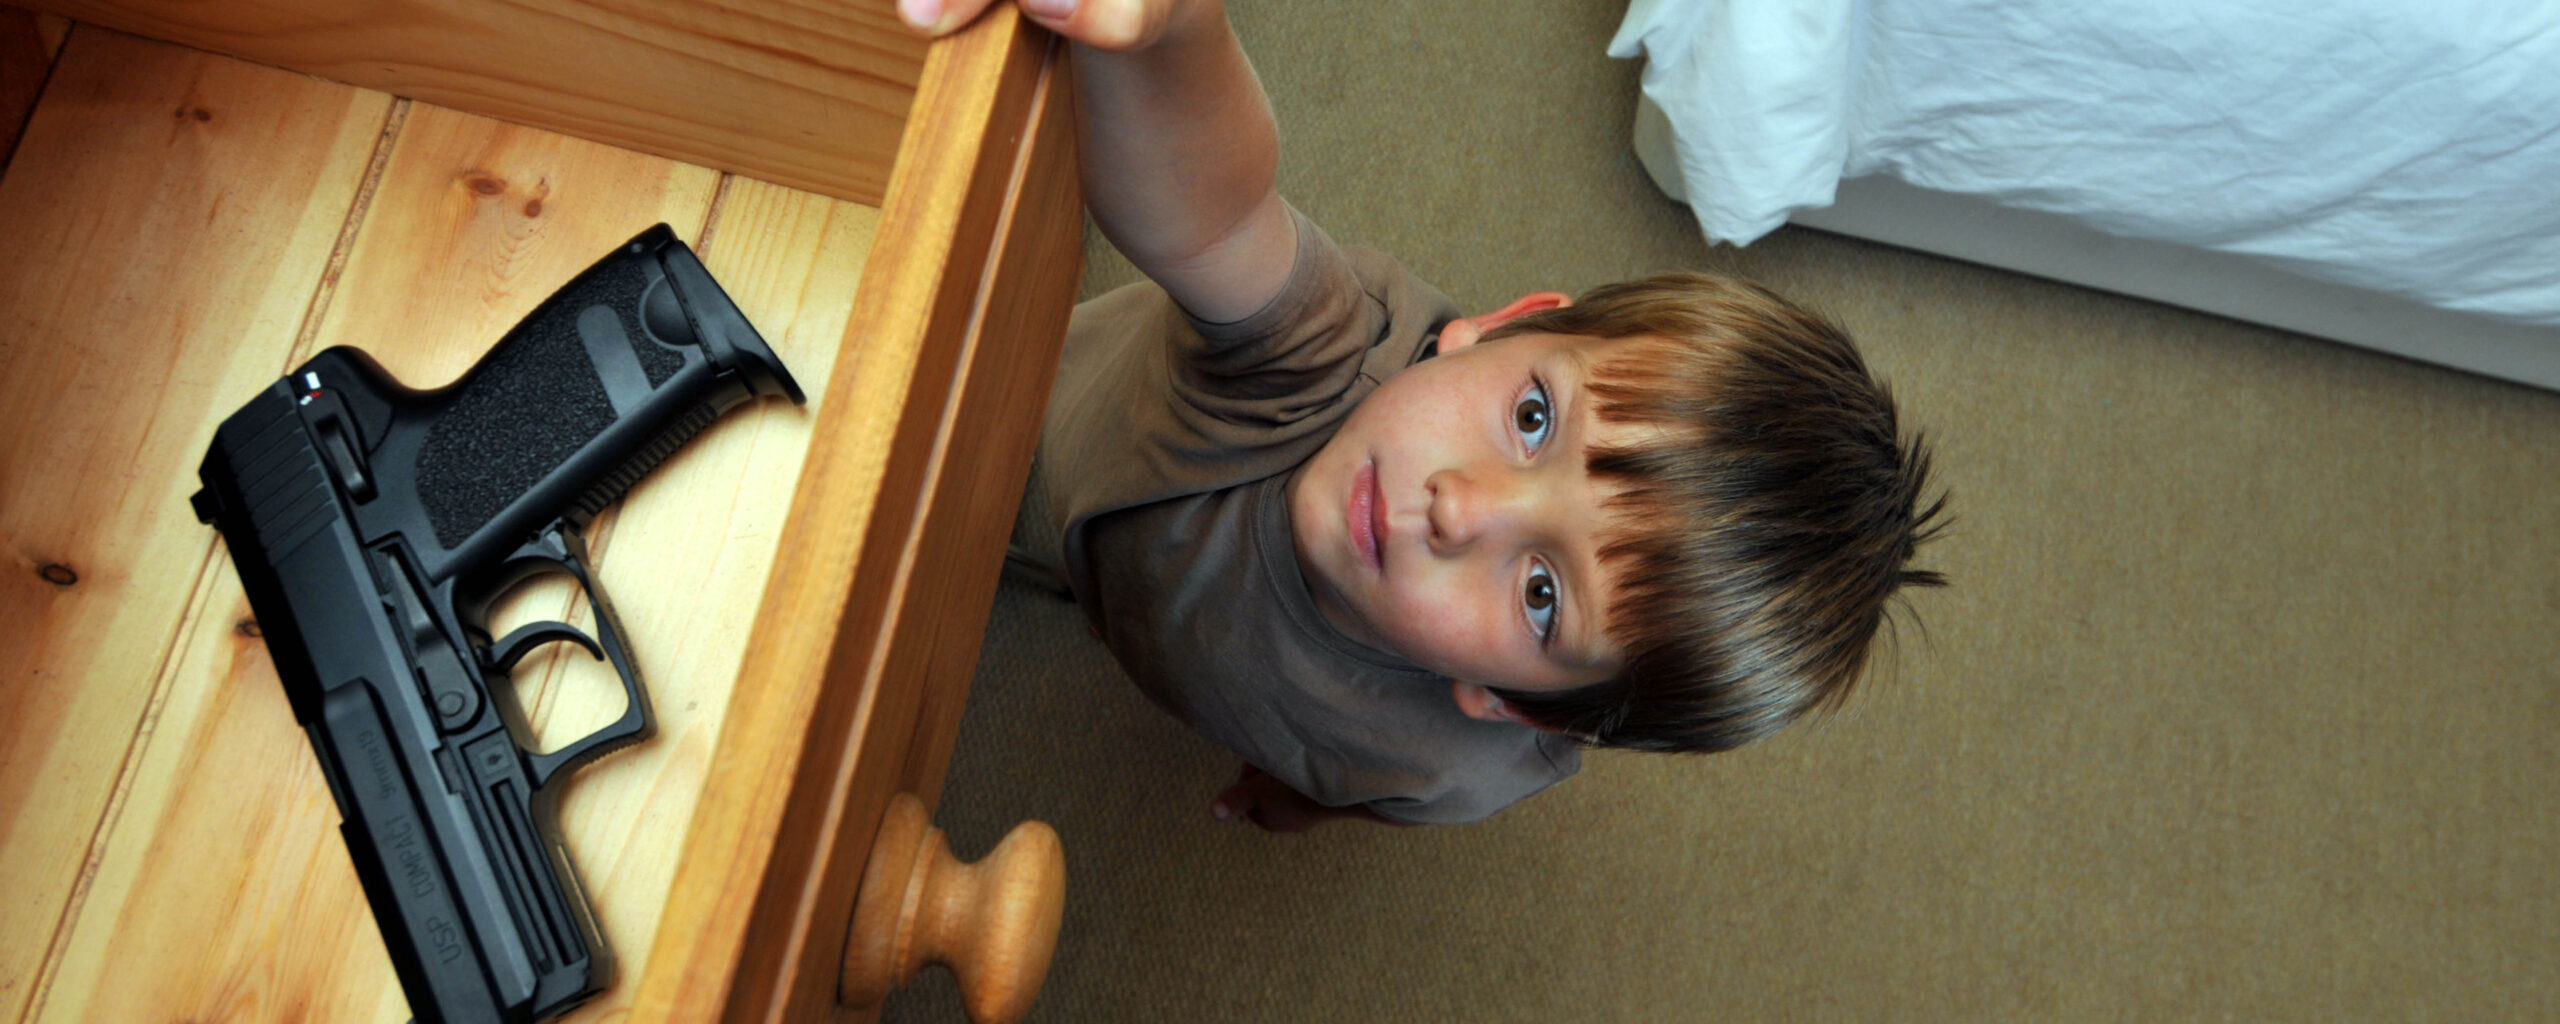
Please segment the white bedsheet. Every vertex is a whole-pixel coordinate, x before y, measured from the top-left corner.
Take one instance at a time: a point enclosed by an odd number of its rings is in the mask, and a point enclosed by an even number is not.
[[[1925,188],[1987,197],[2005,205],[2069,215],[2111,234],[2176,242],[2261,258],[2298,273],[2518,322],[2560,326],[2560,3],[2553,0],[2088,0],[2039,4],[2002,0],[1634,0],[1608,53],[1646,59],[1643,91],[1670,116],[1688,197],[1709,240],[1746,244],[1780,225],[1795,210],[1829,205],[1839,179],[1885,172]]]

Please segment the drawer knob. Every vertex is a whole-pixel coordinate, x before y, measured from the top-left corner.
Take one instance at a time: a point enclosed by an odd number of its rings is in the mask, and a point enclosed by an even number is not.
[[[969,1017],[978,1024],[1007,1024],[1020,1018],[1035,1000],[1054,951],[1063,913],[1065,862],[1058,834],[1047,824],[1033,820],[1018,825],[978,863],[962,863],[951,854],[941,829],[932,827],[922,803],[910,793],[896,793],[881,824],[855,905],[838,991],[839,1001],[856,1009],[876,1005],[928,962],[944,963],[956,976]]]

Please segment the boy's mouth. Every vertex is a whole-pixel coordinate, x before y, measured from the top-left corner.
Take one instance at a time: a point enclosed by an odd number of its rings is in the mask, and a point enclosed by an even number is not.
[[[1346,522],[1353,547],[1364,562],[1374,571],[1383,571],[1383,541],[1385,534],[1384,511],[1378,487],[1377,472],[1374,462],[1364,462],[1354,477],[1346,505]]]

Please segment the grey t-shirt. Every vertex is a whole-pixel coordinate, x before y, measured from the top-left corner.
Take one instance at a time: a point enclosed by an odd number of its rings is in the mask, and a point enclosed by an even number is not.
[[[1081,304],[1072,319],[1040,446],[1032,501],[1061,532],[1063,574],[1099,633],[1140,689],[1196,730],[1319,802],[1336,807],[1364,803],[1385,816],[1411,822],[1455,823],[1479,820],[1578,771],[1581,750],[1570,740],[1516,724],[1473,720],[1457,711],[1446,679],[1344,636],[1321,617],[1295,559],[1285,494],[1288,475],[1315,453],[1382,379],[1408,366],[1457,310],[1447,298],[1375,252],[1342,249],[1294,209],[1299,247],[1289,282],[1270,303],[1241,322],[1213,325],[1192,320],[1156,285],[1134,285]]]

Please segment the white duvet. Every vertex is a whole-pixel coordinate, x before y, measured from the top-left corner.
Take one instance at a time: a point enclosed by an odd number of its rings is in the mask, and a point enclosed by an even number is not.
[[[1671,117],[1688,196],[1710,240],[1746,244],[1780,225],[1793,210],[1829,205],[1839,179],[1885,172],[1921,186],[2074,217],[2111,234],[2172,241],[2258,257],[2307,275],[2527,323],[2560,325],[2560,0],[2089,0],[2067,3],[1994,0],[1634,0],[1609,54],[1645,58],[1644,92]]]

